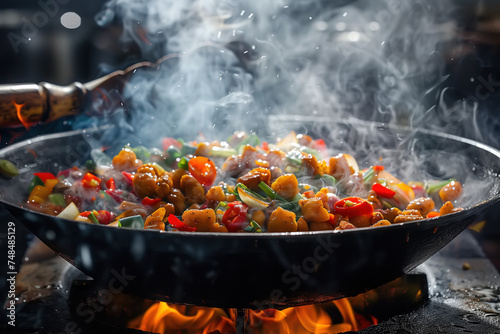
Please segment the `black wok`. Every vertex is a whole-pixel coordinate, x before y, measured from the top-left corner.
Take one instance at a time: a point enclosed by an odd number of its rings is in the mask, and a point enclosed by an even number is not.
[[[411,270],[434,254],[473,222],[479,219],[486,209],[499,202],[500,180],[496,173],[500,170],[500,152],[473,141],[422,130],[415,131],[356,121],[340,125],[327,120],[314,129],[300,119],[295,122],[287,119],[288,123],[299,131],[321,136],[333,147],[356,156],[362,167],[380,155],[383,164],[405,175],[411,164],[416,165],[417,176],[454,177],[463,183],[467,191],[477,185],[482,188],[465,197],[467,210],[437,218],[376,228],[368,228],[335,232],[331,231],[298,233],[230,234],[175,232],[160,233],[156,231],[124,229],[69,221],[27,210],[19,206],[27,196],[25,189],[35,171],[55,171],[85,163],[90,151],[90,142],[108,140],[99,130],[71,132],[40,137],[8,147],[0,151],[0,157],[10,160],[20,167],[20,177],[0,180],[0,201],[7,210],[45,243],[111,293],[123,291],[158,300],[219,307],[262,308],[282,308],[286,306],[314,303],[355,295],[390,281]],[[279,134],[282,122],[279,127],[270,130],[271,134]]]

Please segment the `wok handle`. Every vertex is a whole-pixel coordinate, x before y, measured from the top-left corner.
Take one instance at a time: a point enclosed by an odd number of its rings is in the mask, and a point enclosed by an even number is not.
[[[28,128],[36,123],[45,122],[49,122],[64,116],[69,116],[78,114],[83,107],[87,94],[87,90],[83,84],[76,82],[66,86],[59,86],[44,82],[37,84],[0,85],[0,128],[13,127],[24,127]]]
[[[106,92],[113,91],[121,92],[128,81],[139,69],[150,70],[155,70],[168,61],[180,59],[178,54],[170,54],[159,59],[154,63],[146,61],[137,63],[123,70],[116,71],[84,84],[75,82],[67,86],[60,86],[44,82],[37,84],[0,85],[0,128],[15,127],[24,127],[28,128],[36,123],[52,121],[62,117],[75,115],[83,111],[93,101],[106,99]],[[93,108],[88,112],[99,115],[103,111]],[[16,108],[16,104],[23,106]],[[106,108],[106,104],[100,108]],[[18,117],[18,109],[20,109]]]

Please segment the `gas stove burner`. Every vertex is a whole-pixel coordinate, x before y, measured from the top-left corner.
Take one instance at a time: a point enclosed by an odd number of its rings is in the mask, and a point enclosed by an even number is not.
[[[401,331],[433,333],[454,333],[458,331],[480,333],[491,333],[500,331],[500,325],[498,272],[485,257],[470,232],[464,232],[449,245],[411,273],[369,292],[347,299],[355,313],[356,328],[346,326],[347,330],[356,329],[365,334]],[[83,333],[105,332],[110,333],[141,333],[146,332],[161,333],[160,327],[174,323],[178,324],[200,311],[196,306],[167,304],[124,293],[120,289],[120,284],[127,284],[123,277],[108,284],[100,285],[57,256],[35,263],[23,263],[20,272],[21,281],[28,286],[33,279],[36,284],[22,294],[16,309],[17,327],[3,327],[11,333],[72,333],[79,330]],[[213,309],[213,319],[222,314],[228,317],[225,326],[204,333],[260,333],[262,328],[254,328],[256,314],[265,315],[267,321],[284,310]],[[320,308],[334,320],[339,321],[338,305],[344,302],[313,305],[309,306]],[[182,328],[181,333],[197,333],[198,331]],[[160,314],[157,310],[168,308],[168,314]],[[148,316],[157,324],[148,324]],[[210,324],[212,318],[202,320]],[[168,319],[173,315],[180,319]],[[33,266],[38,266],[36,271]]]

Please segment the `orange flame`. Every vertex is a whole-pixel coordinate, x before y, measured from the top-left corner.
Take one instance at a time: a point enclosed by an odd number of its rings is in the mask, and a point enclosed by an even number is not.
[[[346,298],[328,303],[287,308],[283,310],[249,310],[247,325],[253,333],[265,334],[280,333],[306,334],[313,333],[339,333],[349,331],[355,331],[376,324],[377,320],[373,316],[370,322],[361,317],[364,321],[359,323],[350,303]],[[134,320],[128,324],[132,328],[159,333],[179,332],[186,333],[201,333],[206,334],[215,332],[226,333],[236,333],[236,311],[217,308],[212,308],[177,305],[160,302],[150,307],[141,318]],[[335,324],[327,310],[334,306],[336,307],[343,321]]]
[[[33,124],[26,121],[23,117],[21,113],[21,109],[25,106],[26,103],[20,104],[15,103],[17,102],[12,101],[16,109],[17,115],[18,118],[26,129],[29,130],[29,129]]]

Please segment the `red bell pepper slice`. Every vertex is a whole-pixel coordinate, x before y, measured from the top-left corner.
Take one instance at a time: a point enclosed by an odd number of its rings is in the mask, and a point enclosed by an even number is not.
[[[154,206],[162,200],[161,198],[156,198],[152,199],[148,197],[145,197],[142,201],[141,203],[144,205],[150,206]]]
[[[313,149],[314,148],[318,150],[322,151],[326,150],[326,144],[324,140],[322,139],[317,139],[313,141],[314,145]]]
[[[57,179],[57,177],[51,173],[47,172],[40,172],[38,173],[34,173],[34,175],[39,177],[42,181],[45,184],[48,179]]]
[[[176,217],[175,215],[171,214],[170,214],[168,218],[168,223],[173,227],[179,230],[180,231],[185,231],[192,232],[196,231],[196,227],[193,227],[189,226]]]
[[[85,188],[96,188],[100,187],[101,179],[98,177],[90,173],[86,173],[82,180],[82,183]]]
[[[367,201],[361,198],[357,197],[348,197],[338,201],[334,205],[334,212],[346,216],[351,217],[363,215],[371,215],[373,212],[373,206]]]
[[[107,194],[114,200],[118,203],[122,203],[123,202],[123,198],[121,197],[122,191],[120,190],[112,190],[108,189],[104,191]]]
[[[388,198],[392,198],[395,196],[396,192],[389,188],[378,183],[374,183],[372,187],[372,189],[376,194],[379,197]]]
[[[376,172],[380,172],[384,170],[385,169],[384,166],[380,165],[375,165],[374,167],[373,165],[373,170]]]
[[[100,224],[108,225],[111,221],[113,218],[113,214],[110,212],[106,210],[101,210],[97,211],[93,210],[94,211],[85,211],[78,214],[82,217],[87,217],[91,214],[93,213],[96,219],[98,220]]]
[[[242,204],[241,202],[236,201],[227,204],[228,208],[225,212],[222,219],[222,224],[225,225],[229,232],[235,232],[243,229],[244,224],[248,222],[246,214],[248,210],[248,206],[246,204]]]
[[[133,182],[134,174],[122,171],[122,176],[123,174],[124,179],[129,186],[133,186]]]
[[[114,178],[110,178],[106,183],[106,187],[110,190],[116,190],[116,184]]]
[[[87,217],[93,212],[91,211],[83,211],[85,212],[80,212],[80,213],[79,215],[83,217]]]

